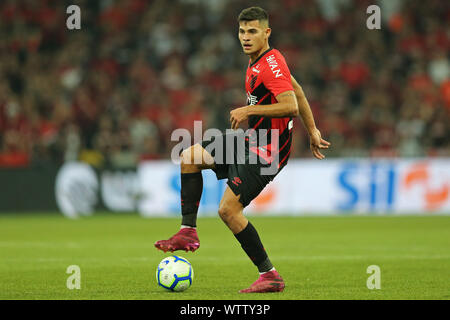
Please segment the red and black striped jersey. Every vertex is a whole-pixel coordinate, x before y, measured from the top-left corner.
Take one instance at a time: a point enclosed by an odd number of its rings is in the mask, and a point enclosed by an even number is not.
[[[246,79],[245,83],[248,105],[257,105],[264,109],[264,105],[277,103],[276,96],[286,91],[294,90],[291,81],[291,74],[284,58],[278,50],[270,48],[253,62],[249,62],[246,74]],[[250,142],[249,151],[255,153],[269,164],[278,158],[278,172],[287,163],[291,149],[293,122],[291,117],[278,118],[274,118],[259,116],[251,116],[248,121],[249,129],[254,129],[258,139],[252,139],[253,143]],[[277,141],[271,141],[272,131],[278,129],[278,137]],[[261,139],[261,134],[267,134],[266,139]]]

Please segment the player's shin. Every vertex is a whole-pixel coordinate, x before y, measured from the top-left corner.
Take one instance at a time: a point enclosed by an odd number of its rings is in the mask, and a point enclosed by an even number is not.
[[[182,223],[181,221],[182,226],[196,227],[197,215],[199,205],[202,193],[203,187],[203,180],[201,172],[196,172],[194,173],[181,173],[181,193]]]
[[[258,269],[259,273],[267,272],[273,269],[273,266],[264,248],[257,232],[253,225],[249,221],[247,225],[241,232],[235,234],[236,239],[240,242],[243,249]]]

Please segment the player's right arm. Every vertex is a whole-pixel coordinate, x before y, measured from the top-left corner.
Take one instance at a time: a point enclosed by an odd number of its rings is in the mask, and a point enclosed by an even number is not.
[[[325,157],[320,151],[320,149],[327,149],[331,145],[327,140],[322,139],[320,131],[317,129],[311,109],[302,88],[291,74],[291,81],[297,101],[300,116],[307,131],[310,137],[310,147],[313,154],[317,159],[324,159]]]

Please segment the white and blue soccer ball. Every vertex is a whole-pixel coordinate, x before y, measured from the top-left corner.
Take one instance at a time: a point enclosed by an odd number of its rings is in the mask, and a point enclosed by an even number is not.
[[[170,256],[163,259],[159,264],[156,273],[156,278],[158,285],[168,290],[179,292],[184,291],[189,288],[192,284],[194,276],[194,272],[191,263],[186,259],[182,257],[178,256]]]

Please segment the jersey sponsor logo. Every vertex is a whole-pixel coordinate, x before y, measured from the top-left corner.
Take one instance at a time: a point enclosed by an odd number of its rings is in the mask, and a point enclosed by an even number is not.
[[[251,92],[247,92],[247,104],[250,105],[256,105],[258,103],[257,96],[255,96],[251,94],[249,93]]]
[[[272,54],[266,58],[267,63],[268,61],[269,66],[271,69],[276,78],[283,76],[283,75],[276,60],[274,55]]]

